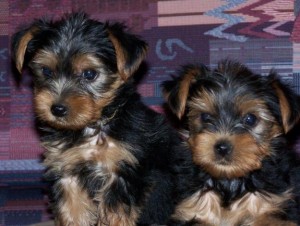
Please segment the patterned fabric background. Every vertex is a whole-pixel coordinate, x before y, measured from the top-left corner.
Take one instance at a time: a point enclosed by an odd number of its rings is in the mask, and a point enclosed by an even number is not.
[[[265,75],[272,68],[276,69],[284,80],[292,85],[300,95],[300,0],[178,0],[46,0],[0,0],[0,225],[24,225],[49,219],[50,215],[46,207],[47,200],[46,196],[47,186],[41,178],[43,168],[40,163],[40,157],[43,150],[39,145],[38,138],[35,128],[32,107],[32,100],[31,78],[26,72],[22,77],[21,83],[17,84],[15,75],[10,58],[10,38],[17,28],[32,21],[32,19],[42,17],[57,18],[66,12],[81,10],[85,11],[93,18],[101,20],[114,20],[123,21],[133,32],[142,36],[149,44],[149,51],[145,62],[148,68],[139,85],[139,91],[143,97],[144,102],[155,110],[160,111],[163,101],[160,88],[160,83],[174,73],[179,66],[186,63],[200,62],[213,66],[222,58],[227,57],[240,60],[256,72]],[[300,152],[299,132],[299,128],[293,132],[291,136],[298,151]]]

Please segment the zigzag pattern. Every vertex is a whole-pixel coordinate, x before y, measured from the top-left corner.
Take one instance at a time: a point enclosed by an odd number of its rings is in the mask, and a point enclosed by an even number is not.
[[[267,21],[268,21],[274,17],[264,14],[264,11],[256,10],[254,12],[253,8],[254,8],[261,5],[261,2],[257,2],[255,3],[250,5],[243,8],[239,10],[239,12],[259,18],[257,22],[251,23],[246,27],[239,30],[240,33],[254,36],[262,38],[271,38],[275,37],[273,35],[264,33],[265,32],[254,31],[253,28],[257,27]],[[271,2],[273,0],[267,0],[267,3]]]
[[[243,14],[253,16],[259,19],[255,22],[247,24],[248,25],[237,32],[244,34],[261,38],[267,38],[265,39],[273,38],[276,36],[285,36],[290,35],[290,33],[283,31],[278,30],[277,28],[290,21],[294,19],[290,17],[291,13],[285,13],[287,12],[281,13],[279,11],[279,6],[282,5],[289,4],[283,2],[277,1],[267,0],[263,5],[260,1],[244,7],[237,11]],[[260,26],[265,23],[274,20],[274,17],[278,21],[271,25],[263,29],[256,29],[260,31],[255,31],[255,28]]]
[[[206,32],[205,35],[211,35],[215,37],[222,38],[234,41],[238,41],[243,42],[247,40],[247,36],[252,36],[260,38],[268,39],[273,38],[277,36],[289,36],[291,32],[280,30],[280,27],[289,22],[294,21],[295,17],[293,11],[293,2],[290,0],[264,0],[264,4],[260,1],[256,1],[252,3],[248,1],[240,0],[233,0],[235,1],[226,0],[227,4],[221,6],[209,11],[205,15],[211,16],[224,19],[228,22]],[[237,31],[240,35],[229,33],[223,32],[227,29],[238,24],[245,24],[245,26]],[[244,3],[248,3],[247,5],[230,13],[225,12],[235,7],[242,5]],[[257,19],[253,22],[248,20],[247,17]],[[246,16],[237,16],[232,14],[241,14]],[[262,28],[263,25],[266,28]],[[270,26],[270,22],[272,23]]]
[[[211,35],[215,37],[222,38],[223,38],[234,41],[244,42],[248,39],[244,36],[238,35],[222,32],[225,30],[230,27],[239,23],[244,22],[243,18],[239,16],[236,16],[224,13],[223,12],[230,9],[235,7],[247,1],[245,0],[226,0],[227,4],[214,9],[209,11],[204,14],[211,16],[212,16],[223,19],[226,19],[228,22],[224,24],[209,31],[205,32],[206,35]]]
[[[278,22],[268,27],[263,29],[264,31],[269,33],[275,36],[289,36],[290,34],[291,33],[283,31],[276,29],[279,28],[281,26],[282,26],[286,23],[288,22],[286,21],[282,21]]]

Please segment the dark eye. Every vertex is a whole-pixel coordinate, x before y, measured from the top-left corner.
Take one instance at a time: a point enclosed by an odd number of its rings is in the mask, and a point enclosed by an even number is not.
[[[244,117],[244,121],[243,121],[245,125],[252,127],[256,125],[257,121],[257,117],[253,114],[250,113],[248,114]]]
[[[210,114],[206,113],[201,113],[200,115],[201,121],[205,123],[209,122],[212,118],[212,116]]]
[[[90,81],[94,80],[97,76],[97,72],[94,70],[90,70],[90,69],[88,70],[84,70],[82,73],[82,77],[89,81]]]
[[[46,67],[42,67],[42,74],[46,77],[52,77],[53,76],[53,72],[50,68]]]

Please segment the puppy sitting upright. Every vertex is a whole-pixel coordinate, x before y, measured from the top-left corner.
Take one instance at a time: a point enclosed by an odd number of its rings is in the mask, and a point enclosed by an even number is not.
[[[300,179],[300,170],[293,155],[287,147],[285,135],[294,125],[298,121],[300,113],[300,105],[298,97],[294,94],[276,78],[276,74],[272,72],[266,77],[256,75],[246,67],[237,62],[226,60],[219,63],[217,69],[211,70],[204,66],[189,65],[184,67],[179,76],[171,81],[166,81],[163,85],[166,98],[170,107],[178,117],[187,119],[189,135],[188,142],[193,154],[193,159],[198,168],[198,172],[188,188],[183,201],[179,203],[173,216],[173,223],[192,225],[236,226],[245,225],[261,226],[298,225],[300,221],[299,203]]]
[[[148,225],[155,223],[163,224],[173,210],[173,195],[174,181],[180,181],[181,170],[186,168],[184,164],[188,161],[188,154],[178,149],[181,142],[178,136],[166,123],[163,117],[148,108],[142,103],[131,78],[144,58],[146,50],[146,43],[135,36],[126,32],[123,25],[116,23],[103,23],[90,19],[83,12],[68,15],[57,21],[36,20],[30,27],[19,32],[14,36],[13,45],[16,65],[20,73],[24,65],[28,65],[34,76],[34,102],[36,114],[41,123],[43,145],[47,150],[44,162],[48,169],[46,175],[54,180],[53,191],[53,208],[56,219],[56,225],[65,226],[89,226],[100,225],[127,226],[139,224]]]

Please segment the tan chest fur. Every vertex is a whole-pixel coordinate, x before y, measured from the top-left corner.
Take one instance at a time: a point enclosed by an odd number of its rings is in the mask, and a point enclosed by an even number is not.
[[[59,220],[61,225],[87,226],[96,224],[101,225],[109,222],[110,225],[128,226],[133,225],[138,216],[138,212],[137,208],[132,207],[132,211],[129,216],[125,211],[126,207],[121,204],[117,207],[119,213],[115,213],[105,206],[104,198],[111,186],[118,177],[118,167],[121,160],[133,165],[137,164],[137,160],[128,149],[128,145],[122,143],[102,134],[98,134],[88,139],[85,143],[67,150],[61,151],[59,145],[50,148],[45,145],[48,150],[46,156],[44,163],[46,166],[52,168],[54,171],[59,172],[62,177],[59,182],[63,190],[63,200],[60,204],[61,215]],[[77,165],[82,163],[89,164],[96,166],[92,176],[103,178],[103,185],[100,190],[96,191],[96,195],[93,200],[89,196],[87,192],[80,183],[76,175],[71,174]]]
[[[177,219],[188,221],[193,219],[205,223],[205,225],[225,226],[246,225],[254,225],[254,219],[255,219],[265,214],[278,212],[282,208],[280,208],[284,202],[291,198],[290,191],[280,195],[255,193],[248,193],[241,198],[232,203],[231,205],[225,208],[220,205],[221,201],[219,197],[215,192],[211,191],[203,193],[202,191],[198,191],[192,196],[184,200],[176,209],[174,216]]]
[[[97,164],[100,170],[96,173],[113,175],[117,169],[119,161],[124,161],[134,165],[138,162],[129,150],[129,146],[100,133],[89,138],[84,143],[66,150],[62,151],[61,148],[62,145],[52,146],[50,147],[46,144],[44,145],[47,150],[46,156],[44,163],[47,166],[55,169],[66,174],[79,163],[89,162],[92,164]]]

